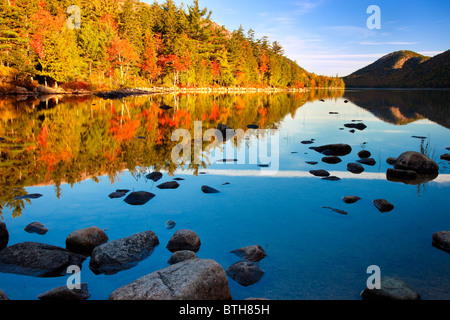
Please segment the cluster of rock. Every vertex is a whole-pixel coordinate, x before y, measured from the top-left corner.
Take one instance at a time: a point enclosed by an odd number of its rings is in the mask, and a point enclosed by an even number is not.
[[[158,236],[152,231],[145,231],[120,239],[110,241],[104,231],[95,226],[74,231],[66,237],[66,248],[33,242],[19,243],[8,247],[9,234],[5,224],[0,222],[0,272],[12,273],[40,277],[54,277],[65,276],[68,266],[77,266],[81,269],[83,261],[90,256],[89,267],[94,274],[104,274],[109,275],[131,268],[141,261],[149,257],[153,251],[159,244]],[[231,295],[226,274],[221,266],[213,260],[199,259],[195,254],[200,248],[201,242],[197,234],[191,230],[182,229],[175,232],[165,248],[174,253],[168,262],[170,266],[152,273],[114,291],[108,299],[115,300],[202,300],[231,299]],[[38,299],[81,300],[89,298],[90,294],[85,283],[78,288],[58,287],[39,295]],[[0,299],[9,299],[4,292],[0,290]]]
[[[201,244],[200,238],[194,231],[185,229],[176,231],[165,247],[174,254],[168,261],[169,267],[153,272],[117,289],[111,293],[109,300],[231,300],[231,295],[227,278],[223,269],[216,261],[209,259],[199,259],[195,253],[199,251]]]
[[[425,183],[436,179],[439,174],[439,165],[427,156],[417,152],[410,151],[402,153],[398,158],[389,157],[386,161],[394,167],[390,168],[386,171],[386,176],[389,181],[398,182],[402,182],[406,184],[417,185]]]
[[[120,99],[125,97],[155,94],[180,93],[238,93],[261,92],[305,92],[309,89],[299,88],[275,88],[269,87],[265,88],[229,87],[206,87],[190,88],[168,87],[158,87],[144,88],[137,88],[127,89],[127,88],[103,92],[93,93],[97,96],[106,99]]]
[[[250,246],[230,251],[243,259],[232,265],[225,271],[216,261],[209,259],[199,259],[196,254],[202,245],[199,237],[193,230],[181,229],[175,232],[167,244],[166,249],[173,253],[167,262],[169,266],[151,273],[113,291],[108,300],[232,300],[227,276],[244,286],[252,285],[259,281],[264,273],[257,263],[267,255],[260,245]],[[89,269],[95,274],[111,275],[129,269],[150,256],[159,243],[157,235],[152,231],[145,231],[120,239],[110,241],[104,231],[94,226],[73,231],[65,239],[65,248],[34,242],[19,243],[8,247],[9,235],[5,224],[0,221],[0,272],[12,273],[40,277],[54,277],[65,276],[69,266],[77,266],[81,269],[83,261],[90,256]],[[54,288],[37,296],[41,300],[85,300],[91,296],[86,283],[81,283],[79,287],[71,288],[66,286]],[[0,300],[9,298],[0,290]]]
[[[389,157],[386,162],[394,167],[388,169],[386,175],[388,181],[400,182],[417,185],[422,184],[435,179],[439,173],[439,165],[427,156],[417,152],[409,151],[401,154],[398,158]],[[381,280],[381,289],[366,288],[361,294],[362,300],[421,300],[420,295],[399,278],[391,277],[383,277]],[[325,155],[322,161],[326,163],[333,164],[341,162],[340,156],[348,155],[351,151],[351,147],[344,144],[336,144],[309,148]],[[361,158],[355,163],[348,163],[347,170],[355,174],[359,174],[364,172],[364,167],[359,164],[363,164],[372,166],[376,164],[375,160],[371,158],[371,153],[364,149],[357,154]],[[450,231],[441,231],[432,235],[432,245],[441,250],[450,253]],[[385,199],[377,199],[372,202],[380,212],[389,212],[393,210],[395,206]],[[310,170],[312,175],[329,179],[330,175],[328,171],[322,169],[320,170]],[[348,196],[341,198],[345,203],[350,204],[358,202],[361,198],[357,196]],[[359,130],[364,130],[367,126],[358,124],[344,125],[348,128],[355,128]],[[346,211],[341,210],[328,207],[322,207],[338,213],[346,215]],[[444,154],[440,159],[450,161],[450,155]],[[315,165],[317,163],[308,162]]]
[[[93,93],[97,96],[106,100],[110,100],[121,99],[127,97],[134,96],[138,96],[154,94],[156,92],[152,89],[133,89],[126,88],[117,90],[110,91]]]
[[[82,89],[64,89],[60,87],[56,88],[45,86],[41,86],[37,87],[32,90],[28,90],[26,87],[16,86],[11,90],[6,93],[10,95],[25,96],[34,96],[57,95],[66,95],[70,94],[77,95],[85,95],[92,94],[92,92],[88,90]]]
[[[227,275],[240,284],[245,287],[257,283],[264,276],[264,271],[259,267],[258,262],[264,258],[266,254],[263,248],[259,245],[253,245],[230,251],[233,253],[242,258],[242,260],[235,263],[228,267],[226,271]]]

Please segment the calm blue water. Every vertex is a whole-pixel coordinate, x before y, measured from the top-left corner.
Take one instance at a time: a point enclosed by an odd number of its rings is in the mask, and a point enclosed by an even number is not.
[[[450,170],[447,162],[439,160],[440,155],[448,152],[445,148],[450,146],[450,129],[424,118],[401,126],[382,121],[370,112],[351,102],[345,105],[342,98],[307,103],[284,119],[279,126],[279,171],[272,176],[261,175],[261,168],[253,164],[214,164],[204,170],[206,175],[193,176],[190,171],[178,171],[175,176],[185,178],[178,190],[158,190],[151,180],[137,179],[125,169],[113,184],[106,175],[97,182],[88,180],[72,185],[61,185],[61,197],[57,199],[54,186],[28,187],[26,192],[44,195],[27,206],[21,216],[14,218],[6,212],[3,217],[10,234],[10,245],[25,241],[36,241],[64,247],[67,235],[77,229],[95,226],[105,229],[110,240],[121,238],[141,231],[152,230],[159,236],[160,244],[151,256],[133,268],[112,276],[94,275],[88,267],[89,257],[83,264],[80,281],[88,283],[92,300],[106,300],[112,291],[149,273],[168,266],[166,262],[172,254],[164,247],[177,229],[191,229],[198,233],[202,242],[198,257],[216,260],[224,269],[240,259],[229,251],[248,245],[259,244],[266,250],[268,256],[259,263],[265,274],[260,282],[245,288],[228,278],[233,299],[252,297],[289,300],[318,299],[359,299],[369,276],[366,272],[368,265],[379,265],[382,275],[398,276],[420,293],[423,299],[450,299],[450,255],[431,246],[432,233],[450,229]],[[387,181],[385,175],[388,165],[384,160],[410,150],[419,151],[421,141],[412,135],[427,137],[442,171],[437,179],[420,187]],[[65,286],[67,278],[42,278],[0,273],[0,288],[12,299],[37,299],[37,295],[58,286]],[[346,143],[352,146],[353,152],[336,165],[322,164],[320,154],[308,148],[330,143]],[[134,207],[128,205],[121,199],[109,199],[107,195],[117,189],[144,190],[158,195],[144,206]],[[358,176],[346,171],[346,164],[358,159],[357,153],[363,148],[370,150],[377,164]],[[49,230],[44,236],[24,232],[23,227],[34,221],[42,222]],[[312,169],[327,169],[342,181],[324,181],[307,173]],[[377,198],[385,198],[395,205],[394,211],[381,214],[371,202]],[[353,133],[338,129],[352,120],[362,120],[369,128]],[[357,195],[363,199],[349,206],[340,199],[345,195]],[[203,194],[200,189],[204,184],[221,190],[221,194]],[[164,225],[168,219],[176,221],[176,228],[168,231]],[[341,215],[321,206],[345,210],[349,215]],[[315,138],[315,145],[302,145],[301,141]],[[253,148],[257,141],[254,136],[245,142]],[[304,161],[319,161],[317,166],[308,165]],[[166,173],[160,182],[173,180]]]

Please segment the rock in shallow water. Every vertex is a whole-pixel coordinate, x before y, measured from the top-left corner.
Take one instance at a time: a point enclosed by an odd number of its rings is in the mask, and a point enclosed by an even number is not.
[[[336,176],[329,176],[327,177],[322,178],[322,180],[331,181],[339,181],[342,179]]]
[[[414,171],[418,173],[430,174],[439,172],[439,167],[436,162],[435,162],[427,156],[417,152],[409,151],[404,153],[399,156],[394,164],[394,169],[406,170],[410,170]]]
[[[358,154],[358,155],[361,159],[366,158],[370,158],[371,156],[371,152],[370,152],[366,150],[361,150]]]
[[[343,201],[348,204],[352,204],[357,202],[362,199],[361,198],[357,196],[346,196],[342,198]]]
[[[167,221],[165,225],[166,229],[170,229],[169,230],[174,228],[176,226],[176,222],[172,220],[168,220],[170,221]]]
[[[139,191],[141,192],[134,192],[127,196],[124,200],[127,203],[131,205],[143,205],[155,197],[155,195],[151,193],[143,191]]]
[[[84,300],[88,299],[91,295],[88,290],[87,284],[82,282],[80,289],[70,289],[66,286],[57,287],[46,292],[39,294],[38,297],[39,300],[50,300],[71,301],[75,301]]]
[[[325,145],[317,147],[311,147],[310,149],[314,150],[320,153],[322,153],[327,150],[332,153],[327,154],[329,155],[340,156],[344,156],[349,154],[353,151],[352,150],[351,146],[346,144],[328,144],[330,145]]]
[[[112,275],[117,273],[120,271],[129,269],[133,267],[143,260],[149,257],[152,253],[155,247],[159,246],[159,239],[153,231],[144,231],[125,238],[114,240],[98,246],[92,251],[89,267],[95,274],[101,274]]]
[[[335,156],[330,156],[326,157],[323,157],[322,160],[324,163],[331,164],[337,164],[341,162],[342,161],[339,157]]]
[[[364,169],[362,165],[358,163],[349,163],[347,166],[347,170],[352,173],[356,174],[360,174],[360,173],[364,172]]]
[[[248,261],[239,261],[227,268],[226,273],[229,276],[234,280],[243,286],[247,286],[252,285],[258,282],[264,275],[264,271],[256,264],[252,262]]]
[[[34,193],[36,194],[30,194],[22,196],[19,196],[15,197],[15,200],[30,199],[37,199],[43,196],[44,195],[40,194]]]
[[[215,300],[231,300],[231,295],[226,275],[223,269],[218,263],[213,260],[195,259],[190,259],[149,274],[130,283],[116,290],[110,295],[109,300]]]
[[[184,261],[192,259],[198,259],[198,258],[195,252],[188,250],[181,250],[183,251],[178,251],[174,252],[170,259],[166,262],[170,264],[170,265],[178,263]]]
[[[124,197],[127,193],[125,192],[121,192],[115,191],[117,192],[114,192],[108,195],[108,197],[112,199],[116,199]]]
[[[209,194],[219,193],[221,192],[211,187],[207,186],[202,186],[201,189],[204,193]]]
[[[65,241],[66,249],[78,253],[88,256],[90,256],[94,248],[100,245],[105,243],[109,240],[105,232],[97,227],[93,226],[91,227],[74,231],[68,235]]]
[[[169,241],[166,247],[172,253],[177,251],[188,250],[195,252],[199,251],[201,244],[200,238],[194,231],[185,229],[177,230]]]
[[[363,123],[347,123],[349,124],[344,124],[345,127],[355,129],[362,131],[368,127]]]
[[[373,158],[365,158],[357,160],[357,162],[362,164],[371,166],[375,166],[376,162]]]
[[[24,230],[29,233],[33,233],[41,235],[45,235],[48,231],[48,230],[42,223],[38,222],[32,222],[25,227]]]
[[[66,271],[68,266],[75,265],[81,268],[82,263],[86,258],[85,256],[71,252],[65,249],[55,246],[33,242],[23,242],[8,247],[0,251],[0,272],[10,273],[40,277],[52,277],[67,276]]]
[[[158,185],[157,188],[160,189],[164,190],[165,189],[176,189],[180,186],[178,182],[176,181],[171,181],[169,182],[168,182]]]
[[[0,289],[0,301],[3,301],[10,300],[8,296]]]
[[[261,260],[266,257],[266,253],[263,248],[259,245],[250,245],[252,246],[247,246],[242,248],[231,251],[231,253],[233,253],[245,260],[253,262],[257,262]]]
[[[433,240],[432,245],[437,248],[446,252],[450,253],[450,231],[442,231],[440,232],[434,233],[432,237]]]
[[[398,160],[396,159],[398,158],[390,157],[386,159],[386,162],[390,165],[396,164],[394,163]]]
[[[381,289],[370,289],[366,288],[361,294],[362,300],[420,300],[420,295],[400,279],[391,277],[381,277]]]
[[[347,212],[343,210],[329,207],[323,206],[322,208],[331,210],[332,211],[338,213],[342,215],[348,215],[348,212]]]
[[[328,171],[324,170],[311,170],[309,171],[312,175],[320,177],[326,177],[330,176],[330,173]]]
[[[391,204],[391,203],[384,199],[376,199],[378,200],[374,200],[373,202],[375,206],[379,211],[383,213],[392,211],[394,209],[394,205]]]
[[[154,172],[152,173],[147,175],[146,178],[155,182],[159,181],[163,176],[162,173],[158,172]]]

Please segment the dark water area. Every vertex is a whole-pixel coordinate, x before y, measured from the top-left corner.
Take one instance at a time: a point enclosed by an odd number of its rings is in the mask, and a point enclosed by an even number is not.
[[[89,257],[84,261],[80,275],[82,283],[87,283],[92,300],[106,300],[114,290],[154,271],[167,267],[171,254],[165,247],[176,230],[189,229],[198,233],[202,243],[197,257],[216,261],[225,269],[241,259],[229,251],[250,245],[260,244],[268,255],[258,263],[265,275],[256,284],[245,287],[228,278],[233,299],[260,297],[276,300],[358,300],[369,276],[366,269],[373,264],[379,266],[383,276],[398,276],[418,292],[424,300],[450,299],[449,254],[432,246],[432,233],[450,230],[450,164],[439,156],[450,152],[450,90],[355,90],[343,91],[318,90],[305,93],[249,94],[158,95],[117,100],[104,100],[93,96],[77,97],[0,98],[0,214],[9,231],[9,246],[27,241],[41,242],[65,248],[65,238],[74,230],[95,226],[105,230],[109,240],[120,239],[139,232],[151,230],[158,236],[160,244],[149,256],[131,268],[112,275],[96,275],[89,268]],[[407,150],[425,153],[439,165],[439,175],[431,180],[408,183],[386,180],[387,158],[396,157]],[[43,278],[0,271],[0,287],[12,300],[35,300],[39,294],[66,283],[68,276]],[[322,162],[323,155],[310,148],[335,143],[348,144],[353,149],[336,164]],[[151,192],[156,196],[143,206],[130,206],[123,198],[111,199],[108,195],[119,189]],[[221,123],[244,133],[223,143],[213,144],[204,134]],[[346,164],[357,162],[361,150],[369,150],[375,165],[362,164],[364,171],[359,174],[348,172]],[[386,199],[394,205],[393,211],[382,213],[371,202],[376,199]],[[28,233],[24,229],[30,222],[40,222],[49,230],[44,234]],[[179,147],[191,151],[191,156],[174,162],[173,150]],[[326,170],[339,181],[324,180],[308,172],[321,169]],[[178,189],[158,189],[157,185],[180,177]],[[178,129],[187,134],[198,143],[182,144],[180,136],[172,137]],[[156,171],[163,173],[163,178],[156,183],[145,176]],[[362,199],[352,204],[344,203],[342,196],[356,195]],[[221,193],[205,195],[200,188],[206,184]],[[168,219],[177,222],[173,229],[166,229]],[[366,126],[362,130],[347,125],[362,123]],[[326,208],[341,210],[344,214]]]

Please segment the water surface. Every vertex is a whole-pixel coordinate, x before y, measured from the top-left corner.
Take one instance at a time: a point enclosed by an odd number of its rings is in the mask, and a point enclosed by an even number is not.
[[[434,232],[450,230],[449,204],[450,171],[448,162],[439,159],[450,145],[449,91],[349,90],[345,92],[320,90],[307,93],[227,95],[172,95],[143,97],[112,101],[89,97],[77,98],[65,97],[33,99],[7,98],[0,100],[0,179],[0,209],[10,234],[9,246],[24,241],[36,241],[64,247],[67,235],[76,229],[97,226],[105,230],[110,240],[122,238],[141,231],[152,230],[158,235],[160,243],[151,256],[134,267],[112,276],[94,275],[88,267],[89,259],[82,264],[81,281],[87,283],[93,299],[107,299],[113,290],[151,272],[166,267],[171,253],[164,247],[177,229],[191,229],[198,233],[202,242],[198,257],[216,260],[224,269],[240,259],[229,251],[248,245],[259,244],[266,250],[268,256],[258,264],[266,273],[259,282],[249,287],[243,287],[229,278],[233,299],[259,297],[290,300],[311,299],[359,299],[369,276],[366,271],[369,266],[378,264],[383,275],[398,276],[420,293],[423,299],[450,299],[449,254],[432,247],[430,238]],[[180,142],[170,139],[175,129],[186,129],[194,136],[195,123],[201,121],[203,132],[222,123],[247,132],[245,138],[234,140],[181,165],[171,162],[171,151]],[[387,157],[396,157],[406,151],[424,151],[440,165],[440,175],[434,180],[420,186],[386,181]],[[67,277],[43,278],[0,273],[0,288],[12,299],[37,299],[38,294],[66,284]],[[309,148],[332,143],[348,143],[353,152],[336,165],[322,163],[322,155]],[[131,207],[121,199],[110,199],[107,195],[118,189],[152,192],[157,196],[144,206]],[[364,166],[365,172],[357,176],[347,171],[347,163],[358,160],[357,153],[363,149],[370,150],[376,166]],[[267,142],[273,154],[257,163],[250,161],[249,155]],[[49,230],[46,235],[29,234],[22,229],[34,220],[43,223]],[[371,202],[381,197],[395,204],[395,210],[381,214]],[[185,179],[177,190],[159,190],[156,185],[176,177]],[[326,169],[341,181],[325,181],[308,173],[313,169]],[[236,152],[225,155],[227,159],[240,158],[240,163],[214,161],[224,147]],[[271,158],[277,165],[269,176],[258,165]],[[343,125],[353,122],[367,124],[366,130],[352,132]],[[165,176],[157,184],[144,177],[154,171],[161,171]],[[357,195],[363,199],[351,206],[340,199],[347,195]],[[203,194],[200,189],[204,184],[220,190],[219,194]],[[16,197],[35,193],[43,194],[39,199],[25,200]],[[174,229],[166,230],[165,223],[169,220],[177,221]],[[246,131],[249,124],[257,124],[262,131]],[[322,207],[338,208],[349,213],[342,215]],[[172,110],[161,110],[158,105],[174,106]],[[310,165],[305,161],[317,161],[318,165]],[[204,150],[211,142],[203,142]],[[301,143],[313,139],[313,144]]]

